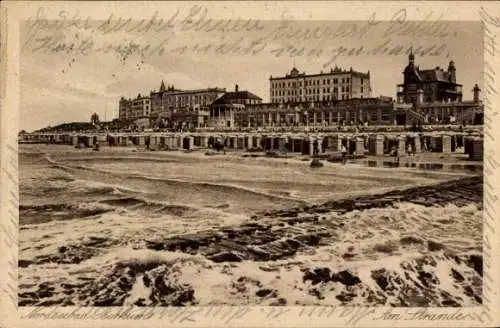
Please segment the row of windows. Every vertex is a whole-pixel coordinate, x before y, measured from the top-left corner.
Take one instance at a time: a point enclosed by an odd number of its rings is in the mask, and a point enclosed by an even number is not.
[[[280,98],[278,97],[270,99],[272,103],[285,103],[290,102],[311,101],[319,101],[340,100],[346,100],[350,99],[349,94],[344,94],[340,95],[332,95],[317,96],[295,97],[285,97]],[[360,96],[361,99],[363,99],[363,96]]]
[[[185,95],[164,95],[163,100],[170,100],[175,99],[176,101],[180,99],[188,101],[189,100],[194,101],[205,100],[209,101],[210,100],[214,100],[218,97],[215,95],[191,95],[193,96]]]
[[[166,98],[168,99],[163,99],[161,103],[165,104],[166,103],[180,103],[178,102],[187,103],[204,103],[209,104],[215,100],[215,98],[213,99],[194,99],[176,98],[174,99],[170,98]]]
[[[323,94],[332,92],[334,93],[343,92],[350,92],[350,89],[348,85],[347,87],[343,87],[339,88],[335,87],[331,89],[330,88],[316,89],[306,89],[304,94],[320,94],[321,91]],[[298,89],[300,90],[290,90],[286,91],[280,90],[275,90],[271,91],[271,95],[274,97],[283,96],[287,96],[302,95],[302,89]],[[360,92],[363,94],[364,90],[362,86]]]
[[[271,83],[271,87],[274,88],[294,87],[311,86],[315,86],[323,84],[324,85],[328,85],[332,83],[337,84],[341,81],[340,83],[344,84],[345,83],[349,84],[350,82],[350,78],[344,78],[340,79],[334,78],[334,79],[312,80],[301,81],[295,82],[277,82]],[[363,78],[361,78],[361,84],[363,84]]]
[[[297,120],[304,122],[308,121],[311,123],[317,123],[336,122],[339,120],[345,120],[347,116],[354,121],[359,118],[363,121],[379,121],[379,116],[377,111],[371,111],[362,115],[357,112],[345,110],[343,111],[339,111],[325,112],[307,115],[303,115]],[[289,114],[268,112],[270,113],[263,113],[254,117],[249,118],[258,122],[281,122],[283,123],[289,120],[297,121],[296,114]],[[391,119],[391,113],[387,110],[382,110],[380,114],[381,120],[386,121]],[[237,115],[237,119],[249,119],[245,112]]]

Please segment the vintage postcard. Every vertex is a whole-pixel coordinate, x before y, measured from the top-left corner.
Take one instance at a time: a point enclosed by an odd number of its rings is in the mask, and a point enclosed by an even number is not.
[[[1,51],[1,181],[2,191],[0,327],[145,327],[307,327],[493,327],[499,325],[498,153],[498,95],[500,4],[492,2],[284,2],[113,2],[9,2],[2,2]]]

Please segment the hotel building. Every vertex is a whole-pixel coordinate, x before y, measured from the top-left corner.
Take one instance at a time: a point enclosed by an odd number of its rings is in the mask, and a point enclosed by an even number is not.
[[[211,88],[192,90],[180,90],[176,89],[172,86],[166,87],[162,80],[159,92],[151,92],[152,111],[151,112],[153,116],[170,117],[174,113],[182,112],[183,113],[193,113],[199,110],[208,110],[208,108],[213,102],[224,94],[225,94],[226,90],[222,88]]]
[[[292,103],[318,101],[345,100],[356,98],[369,98],[371,95],[370,72],[365,73],[354,71],[351,67],[348,71],[336,67],[328,72],[321,71],[319,74],[311,74],[301,73],[294,67],[290,72],[283,77],[270,77],[270,97],[271,103]]]
[[[136,119],[149,116],[151,112],[151,101],[150,97],[145,96],[141,96],[141,93],[134,99],[126,99],[122,96],[119,102],[119,119],[124,120]]]
[[[320,127],[354,125],[395,125],[452,124],[462,125],[483,124],[484,106],[479,98],[480,88],[476,85],[473,90],[473,99],[469,101],[462,101],[462,85],[457,82],[455,62],[450,61],[446,71],[440,68],[421,70],[415,63],[415,56],[411,53],[403,74],[403,83],[398,85],[397,99],[371,96],[370,72],[363,73],[352,70],[343,70],[337,67],[326,73],[307,75],[294,68],[283,77],[270,77],[270,103],[263,103],[261,98],[248,91],[239,91],[237,84],[233,93],[221,88],[213,88],[182,91],[170,86],[166,87],[162,80],[159,91],[150,92],[150,97],[139,96],[135,99],[120,99],[120,118],[130,119],[150,116],[153,122],[161,121],[163,126],[173,128],[218,128],[222,129],[272,127]]]
[[[387,97],[369,98],[369,73],[358,73],[351,70],[343,71],[337,68],[326,74],[308,75],[299,72],[295,68],[283,78],[271,78],[271,103],[246,106],[245,110],[238,111],[235,116],[235,125],[241,127],[287,127],[298,126],[318,128],[331,126],[354,125],[394,125],[455,124],[460,125],[483,124],[484,114],[484,107],[479,97],[480,90],[476,83],[473,91],[473,99],[469,101],[462,101],[462,85],[457,83],[455,62],[451,61],[446,71],[440,68],[421,70],[415,63],[415,55],[409,54],[409,62],[403,72],[403,84],[398,84],[397,101]],[[337,86],[332,92],[331,85]]]

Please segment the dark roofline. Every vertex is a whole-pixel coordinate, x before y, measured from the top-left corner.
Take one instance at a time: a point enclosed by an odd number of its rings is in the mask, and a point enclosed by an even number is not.
[[[227,92],[223,97],[226,95],[239,94],[245,94],[248,98],[259,99],[257,100],[261,100],[263,99],[251,92],[246,90],[241,90],[243,91],[235,91]]]
[[[158,94],[169,93],[174,94],[179,93],[177,94],[190,93],[210,92],[226,92],[226,88],[222,88],[216,87],[214,88],[195,89],[191,90],[171,90],[159,91],[151,92],[151,94]]]
[[[224,104],[228,101],[236,99],[249,99],[258,100],[262,101],[263,99],[249,91],[245,90],[241,91],[235,91],[227,92],[212,103],[213,105],[217,105]]]
[[[120,101],[130,101],[146,99],[150,99],[152,97],[148,96],[142,96],[141,94],[141,97],[128,98],[128,99],[122,96],[120,99]]]

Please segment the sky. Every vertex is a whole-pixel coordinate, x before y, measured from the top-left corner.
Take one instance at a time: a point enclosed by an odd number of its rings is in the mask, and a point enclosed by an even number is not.
[[[464,99],[471,99],[474,84],[483,85],[483,61],[482,30],[479,22],[425,22],[419,25],[409,22],[392,23],[388,22],[296,21],[253,21],[244,25],[219,25],[209,22],[202,26],[174,20],[168,28],[159,30],[159,24],[145,32],[144,25],[138,26],[136,21],[116,29],[116,22],[91,21],[87,26],[57,26],[30,21],[21,25],[20,82],[20,129],[31,131],[48,126],[77,121],[89,121],[93,112],[98,113],[102,121],[118,117],[118,102],[121,96],[128,98],[158,90],[161,80],[180,89],[192,89],[221,86],[231,92],[237,83],[240,90],[249,90],[269,102],[269,76],[283,76],[294,66],[302,72],[314,74],[337,66],[363,72],[370,71],[373,97],[381,95],[395,97],[397,84],[402,82],[402,72],[408,61],[408,50],[414,48],[416,64],[423,70],[439,66],[446,69],[450,60],[454,60],[457,70],[457,82],[463,84]]]

